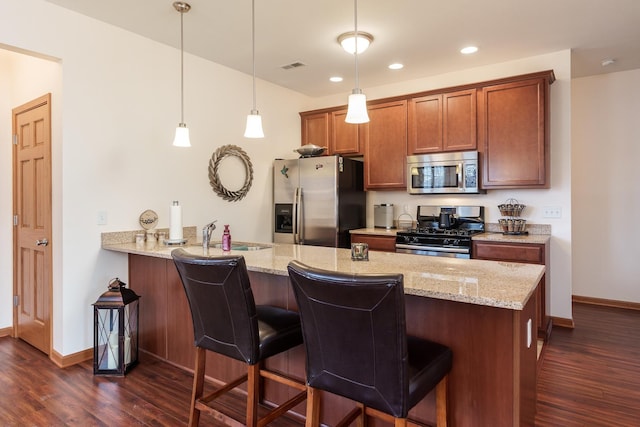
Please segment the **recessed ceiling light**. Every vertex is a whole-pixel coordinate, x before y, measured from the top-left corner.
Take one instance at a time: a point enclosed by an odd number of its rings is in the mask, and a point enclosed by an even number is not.
[[[459,51],[463,54],[469,54],[476,53],[478,50],[479,49],[475,46],[468,46],[463,48]]]
[[[393,63],[388,66],[389,69],[396,70],[402,69],[404,66],[403,64],[399,63]]]
[[[338,76],[333,76],[329,78],[330,81],[335,83],[344,81],[343,80],[343,78]]]
[[[613,65],[616,61],[613,59],[604,59],[603,61],[602,59],[601,65],[604,67],[611,65]]]

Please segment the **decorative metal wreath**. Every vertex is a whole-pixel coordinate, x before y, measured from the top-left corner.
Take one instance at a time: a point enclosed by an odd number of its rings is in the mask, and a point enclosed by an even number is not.
[[[225,200],[232,201],[237,201],[243,198],[247,193],[252,185],[253,173],[252,164],[246,152],[236,145],[225,145],[218,148],[213,154],[209,162],[208,174],[210,183],[215,193]],[[236,156],[244,163],[245,171],[245,182],[241,189],[236,191],[231,191],[225,188],[221,182],[218,173],[218,169],[221,162],[224,158],[229,156]]]

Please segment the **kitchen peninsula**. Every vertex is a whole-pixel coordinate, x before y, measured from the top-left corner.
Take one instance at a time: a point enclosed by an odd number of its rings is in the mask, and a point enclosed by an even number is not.
[[[295,301],[288,282],[287,265],[293,259],[322,269],[355,273],[404,273],[408,333],[443,343],[452,349],[454,358],[449,385],[449,412],[451,425],[460,426],[495,425],[534,425],[536,389],[536,346],[535,341],[536,309],[536,289],[544,275],[545,267],[541,265],[431,257],[373,251],[369,252],[369,261],[352,261],[348,249],[283,244],[247,245],[230,252],[245,256],[256,301],[260,304],[271,304],[295,309]],[[127,254],[129,262],[129,286],[141,296],[140,321],[140,349],[191,371],[194,361],[193,333],[189,309],[179,277],[171,259],[172,248],[161,245],[150,246],[112,242],[103,235],[103,249]],[[294,377],[304,379],[304,350],[301,346],[268,361],[269,368],[283,371]],[[207,375],[214,379],[227,380],[243,370],[242,364],[210,354]],[[332,424],[354,404],[334,395],[323,395],[323,422]],[[411,411],[410,418],[429,423],[435,420],[433,393]],[[280,402],[288,398],[288,391],[271,384],[266,384],[267,401]],[[222,250],[193,244],[185,249],[194,254],[213,256],[223,255]],[[304,403],[295,410],[304,416]]]

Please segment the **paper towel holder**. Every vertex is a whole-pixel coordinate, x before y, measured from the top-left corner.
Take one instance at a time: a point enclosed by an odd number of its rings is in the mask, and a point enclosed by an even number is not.
[[[169,238],[164,240],[164,244],[170,246],[182,245],[186,244],[187,240],[183,238],[182,229],[182,216],[181,207],[178,201],[174,200],[171,207],[171,214],[169,234]],[[176,231],[174,227],[178,229]]]

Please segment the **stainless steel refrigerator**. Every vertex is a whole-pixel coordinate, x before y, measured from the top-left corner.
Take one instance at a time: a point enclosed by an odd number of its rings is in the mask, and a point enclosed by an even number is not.
[[[273,181],[274,209],[274,242],[350,248],[349,230],[366,227],[366,196],[364,191],[362,162],[349,158],[338,156],[320,156],[286,160],[278,159],[274,160]]]

